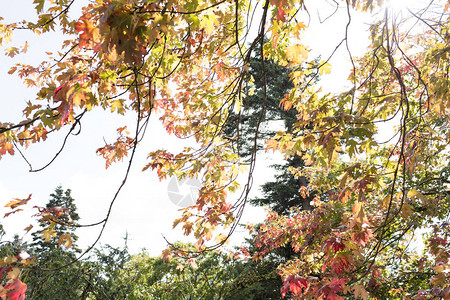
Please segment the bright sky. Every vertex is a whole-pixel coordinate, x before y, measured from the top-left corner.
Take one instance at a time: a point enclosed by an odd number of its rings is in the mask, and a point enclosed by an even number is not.
[[[26,198],[30,193],[33,195],[26,211],[13,215],[2,221],[9,238],[16,233],[23,237],[23,229],[30,224],[34,205],[43,206],[47,203],[50,193],[59,185],[71,189],[77,205],[81,224],[88,224],[100,221],[105,217],[109,204],[125,174],[126,162],[113,165],[105,171],[105,161],[95,154],[96,149],[104,145],[103,140],[115,141],[115,128],[128,124],[134,124],[135,115],[131,115],[126,118],[97,109],[83,118],[81,135],[70,137],[65,149],[49,168],[37,173],[28,173],[28,166],[18,153],[12,157],[7,156],[0,160],[0,200],[2,204],[0,208],[0,216],[9,211],[2,207],[13,198]],[[101,243],[120,247],[123,243],[122,239],[128,231],[130,252],[135,253],[145,247],[152,255],[159,255],[166,245],[163,235],[171,242],[184,238],[179,230],[172,230],[173,220],[180,216],[179,208],[169,200],[167,188],[168,181],[161,183],[152,171],[141,172],[142,167],[146,164],[147,153],[159,149],[169,149],[175,152],[188,145],[185,140],[181,143],[179,139],[168,135],[155,117],[151,121],[145,137],[136,154],[134,164],[127,183],[121,192],[113,208],[110,220],[102,237]],[[28,53],[12,59],[8,57],[0,56],[0,71],[1,77],[0,88],[4,91],[0,99],[1,107],[7,108],[0,111],[0,121],[15,121],[20,120],[26,101],[33,99],[35,91],[25,88],[17,77],[7,75],[10,66],[17,61],[36,65],[42,58],[45,51],[53,51],[60,48],[58,44],[59,34],[45,35],[31,41],[26,33],[19,31],[15,37],[19,41],[14,44],[20,45],[27,39],[30,45]],[[53,156],[61,146],[63,133],[48,139],[44,144],[33,145],[24,153],[35,168],[45,165]],[[25,4],[21,2],[0,3],[0,10],[7,21],[20,20],[32,12],[33,7],[30,0]],[[87,247],[95,240],[100,228],[77,229],[79,247]],[[262,208],[248,208],[242,222],[261,222],[265,214]],[[261,169],[271,164],[271,160],[262,160],[266,166],[257,165],[256,173],[261,173]],[[265,176],[254,181],[256,187],[272,177]],[[243,237],[238,230],[233,239],[239,242]]]
[[[95,150],[103,145],[103,140],[112,141],[115,137],[114,129],[125,124],[133,124],[134,116],[124,117],[112,115],[99,109],[83,117],[81,134],[70,138],[65,149],[50,167],[38,173],[29,173],[27,164],[17,155],[0,159],[0,199],[1,207],[13,198],[24,197],[33,194],[29,207],[35,205],[44,206],[55,187],[59,185],[72,190],[81,218],[80,223],[85,224],[99,221],[103,219],[112,198],[124,175],[126,162],[114,165],[105,171],[104,160],[95,154]],[[121,239],[127,231],[129,235],[129,246],[132,253],[136,253],[142,248],[146,248],[154,255],[159,255],[166,245],[162,235],[172,242],[182,238],[179,230],[172,230],[172,222],[179,214],[178,207],[169,200],[167,189],[167,182],[159,182],[155,174],[149,171],[142,173],[141,168],[145,165],[147,152],[166,147],[174,152],[181,146],[186,146],[179,139],[169,136],[154,117],[149,126],[147,135],[137,152],[135,161],[127,184],[122,191],[113,209],[111,217],[101,240],[102,244],[122,245]],[[9,68],[16,60],[36,64],[40,61],[44,51],[53,51],[60,48],[57,42],[60,37],[57,33],[29,40],[29,53],[12,59],[0,55],[0,87],[3,92],[0,98],[0,121],[17,121],[21,117],[21,113],[26,101],[34,97],[34,91],[25,88],[17,78],[6,74]],[[344,36],[344,29],[347,21],[345,5],[338,9],[337,15],[323,23],[319,23],[318,15],[323,20],[335,10],[324,0],[310,2],[311,25],[316,29],[305,34],[306,43],[314,50],[310,57],[321,54],[323,59],[327,57]],[[348,54],[344,51],[338,51],[331,61],[334,72],[324,78],[324,86],[332,91],[342,87],[350,67]],[[46,143],[31,147],[26,152],[26,156],[33,164],[35,168],[46,164],[60,147],[63,135],[50,137]],[[0,13],[7,20],[20,20],[32,12],[31,0],[0,2]],[[361,53],[367,45],[365,35],[363,18],[353,15],[349,43],[354,54]],[[20,214],[11,216],[2,221],[8,236],[17,233],[22,236],[23,230],[30,222],[31,209]],[[273,170],[266,167],[277,162],[279,156],[273,159],[269,156],[258,158],[255,174],[263,174],[255,178],[253,197],[258,193],[257,186],[273,178]],[[79,246],[86,247],[94,241],[100,228],[78,229]],[[242,222],[257,222],[263,220],[264,214],[263,209],[247,207]],[[243,235],[238,233],[234,235],[235,244],[242,240]],[[16,38],[23,40],[27,37],[25,32],[18,32]],[[0,208],[0,215],[4,215],[5,209]]]

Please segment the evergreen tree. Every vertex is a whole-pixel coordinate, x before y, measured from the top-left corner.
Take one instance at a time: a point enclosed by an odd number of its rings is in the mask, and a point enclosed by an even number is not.
[[[262,106],[264,95],[264,83],[262,65],[260,57],[256,54],[250,61],[248,76],[249,85],[239,114],[231,114],[225,130],[225,136],[232,137],[238,136],[236,145],[241,156],[249,159],[254,149],[254,138],[258,122],[262,122],[259,127],[256,151],[264,149],[266,140],[274,136],[277,131],[285,131],[295,134],[294,125],[297,119],[297,113],[295,109],[285,110],[280,106],[280,102],[294,86],[289,74],[293,71],[270,60],[264,60],[264,70],[267,82],[265,107]],[[277,266],[291,258],[294,252],[290,247],[281,247],[276,249],[262,261],[246,261],[238,262],[234,267],[237,275],[232,282],[232,293],[228,294],[226,299],[281,299],[280,292],[282,282],[277,270]],[[277,213],[287,215],[292,207],[298,207],[305,210],[312,210],[310,203],[315,193],[303,196],[299,189],[308,185],[304,176],[296,177],[289,171],[290,167],[297,168],[304,168],[304,162],[300,156],[294,156],[281,164],[271,166],[276,170],[275,180],[264,183],[261,187],[262,193],[261,197],[250,199],[251,205],[268,207]],[[251,239],[247,239],[250,252],[256,251]]]
[[[36,266],[29,272],[27,295],[28,299],[79,299],[84,285],[86,285],[85,280],[83,264],[81,261],[74,261],[80,251],[76,246],[76,242],[78,238],[75,234],[74,222],[78,221],[79,217],[76,206],[72,197],[70,188],[64,191],[62,187],[58,186],[52,194],[46,206],[46,210],[50,213],[55,225],[52,229],[56,236],[48,240],[44,240],[42,232],[49,229],[45,220],[40,223],[40,229],[32,234],[34,240],[30,245],[29,250],[32,255],[36,256]],[[65,234],[70,234],[72,241],[72,246],[67,249],[62,245],[59,245],[57,237]],[[62,267],[70,263],[69,267]]]
[[[282,66],[271,60],[264,60],[264,72],[267,80],[266,91],[266,102],[264,108],[262,104],[264,99],[264,80],[261,60],[257,52],[250,62],[248,74],[248,86],[246,90],[247,94],[244,98],[241,110],[238,114],[231,113],[224,131],[225,136],[232,137],[237,137],[237,148],[241,156],[249,159],[254,147],[254,138],[258,122],[262,121],[259,127],[256,151],[264,149],[265,141],[279,131],[294,133],[294,124],[297,119],[297,113],[295,109],[284,110],[279,103],[294,86],[290,76],[292,69]],[[289,171],[289,167],[298,168],[304,167],[304,161],[298,156],[293,156],[283,164],[272,166],[277,172],[275,181],[267,182],[261,186],[263,197],[249,200],[255,206],[266,206],[281,214],[288,214],[291,207],[299,207],[306,210],[312,210],[310,203],[313,197],[313,192],[310,196],[302,195],[299,188],[308,186],[304,176],[296,177]],[[306,66],[298,66],[298,68],[316,68],[315,64]],[[314,82],[318,80],[317,76],[313,78],[307,77],[306,82],[310,79]],[[312,71],[310,76],[314,76]],[[314,62],[318,63],[319,59]]]
[[[52,219],[56,223],[53,228],[56,238],[64,234],[70,234],[72,241],[72,247],[68,249],[68,252],[79,252],[79,250],[76,246],[76,242],[78,238],[75,234],[76,227],[74,225],[80,218],[77,212],[77,208],[75,204],[75,200],[72,198],[70,188],[65,191],[59,185],[51,195],[50,193],[50,198],[45,208],[51,213]],[[33,242],[31,245],[34,251],[44,252],[48,252],[56,249],[61,248],[57,240],[53,238],[46,242],[42,237],[42,231],[47,229],[47,223],[44,219],[39,225],[42,230],[32,233],[33,238]]]
[[[280,108],[280,101],[288,92],[294,86],[289,76],[291,69],[279,65],[271,60],[265,60],[264,69],[267,81],[266,92],[267,96],[265,105],[263,107],[264,93],[264,80],[261,76],[262,72],[262,66],[260,57],[256,54],[250,61],[250,65],[247,75],[247,81],[248,85],[245,91],[246,95],[243,99],[242,107],[238,114],[231,112],[224,130],[225,137],[238,137],[237,142],[237,147],[241,156],[245,158],[250,158],[254,145],[254,137],[256,133],[257,124],[261,121],[258,131],[257,150],[258,151],[264,148],[264,144],[266,139],[274,135],[277,131],[286,129],[290,132],[296,119],[296,112],[293,110],[284,110]]]

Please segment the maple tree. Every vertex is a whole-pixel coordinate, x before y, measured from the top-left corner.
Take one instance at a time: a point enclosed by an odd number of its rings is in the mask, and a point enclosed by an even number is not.
[[[136,115],[136,123],[117,129],[118,139],[97,149],[97,153],[105,158],[107,167],[128,157],[129,167],[151,116],[157,114],[168,133],[184,138],[190,137],[196,141],[197,148],[187,147],[179,154],[163,150],[150,152],[145,169],[155,170],[161,179],[171,176],[201,178],[203,186],[195,205],[185,209],[174,224],[196,238],[196,250],[205,251],[227,241],[227,235],[215,234],[222,229],[234,231],[242,214],[252,183],[260,129],[268,99],[266,59],[290,68],[293,87],[280,102],[282,109],[294,111],[296,119],[290,132],[281,131],[267,141],[267,151],[281,151],[287,158],[300,157],[306,166],[290,166],[289,170],[298,178],[308,178],[308,187],[301,187],[306,199],[314,190],[313,209],[306,211],[293,208],[286,216],[270,211],[267,221],[259,228],[255,243],[258,249],[252,259],[260,259],[275,248],[289,245],[297,254],[277,268],[283,280],[281,294],[296,299],[329,299],[385,297],[413,299],[450,298],[449,245],[449,186],[448,55],[449,1],[431,1],[418,10],[409,12],[409,18],[403,18],[377,0],[335,1],[346,9],[348,21],[343,39],[335,48],[346,47],[353,67],[348,79],[352,86],[337,93],[324,93],[314,81],[317,75],[328,72],[327,61],[311,60],[301,37],[307,25],[308,2],[300,0],[268,0],[256,3],[245,1],[176,1],[100,0],[86,4],[75,20],[70,14],[74,0],[47,1],[35,0],[37,19],[12,23],[0,22],[0,43],[7,55],[12,57],[27,50],[27,46],[13,45],[16,30],[26,30],[37,35],[56,30],[63,32],[62,48],[37,65],[18,63],[8,73],[18,75],[27,85],[38,89],[37,97],[26,105],[22,122],[0,122],[0,156],[22,153],[30,144],[45,141],[47,136],[67,127],[72,134],[95,106],[112,113]],[[243,159],[237,150],[240,135],[226,136],[225,129],[232,115],[240,112],[251,80],[247,77],[253,51],[259,51],[262,79],[260,105],[262,109],[254,126],[253,146],[249,159]],[[21,269],[29,267],[30,262],[17,255],[8,255],[0,262],[1,287],[0,298],[23,299],[26,286],[20,279]],[[352,14],[371,14],[370,47],[358,58],[352,55],[348,43]],[[424,254],[412,250],[410,241],[419,229],[426,232]],[[229,196],[240,188],[237,179],[246,170],[249,176],[237,201],[232,201]],[[7,206],[16,214],[30,199],[14,199]],[[387,137],[377,135],[381,123],[387,123],[395,130]],[[49,230],[57,221],[49,217],[52,212],[42,210],[39,216],[49,220]],[[175,249],[163,255],[167,259],[186,252]],[[98,224],[103,230],[111,213],[110,209]],[[111,202],[112,206],[127,178],[127,174]],[[250,39],[252,29],[257,36]]]

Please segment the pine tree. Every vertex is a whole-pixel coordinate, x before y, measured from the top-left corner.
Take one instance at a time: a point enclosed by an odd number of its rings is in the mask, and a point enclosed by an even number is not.
[[[43,240],[42,232],[47,229],[48,224],[44,221],[39,225],[40,229],[32,234],[34,240],[30,245],[29,250],[36,258],[36,265],[34,269],[29,272],[28,279],[27,299],[79,299],[85,282],[83,267],[83,262],[79,261],[75,261],[80,250],[76,247],[76,242],[78,238],[75,234],[76,227],[72,226],[80,218],[77,212],[77,208],[71,195],[71,189],[64,190],[59,185],[51,195],[45,208],[51,213],[53,219],[56,223],[53,228],[56,234],[53,238],[48,241]],[[58,243],[58,237],[64,234],[70,234],[72,241],[72,246],[68,249]]]
[[[72,198],[70,188],[65,191],[59,185],[50,196],[51,197],[46,205],[46,209],[52,213],[52,217],[56,220],[56,224],[53,228],[56,234],[55,236],[58,237],[64,234],[70,234],[72,241],[72,247],[67,252],[79,252],[79,250],[76,246],[76,242],[78,238],[75,234],[76,227],[73,226],[75,222],[79,220],[80,218],[77,212],[77,208],[75,204],[75,200]],[[45,241],[42,237],[42,230],[46,229],[47,225],[46,222],[41,222],[40,225],[41,230],[33,233],[33,242],[31,245],[34,251],[45,252],[49,252],[61,247],[58,243],[57,239],[54,238],[49,241]]]
[[[266,75],[267,83],[266,89],[267,95],[265,106],[262,105],[264,97],[264,81],[261,76],[262,72],[262,65],[259,57],[256,54],[255,57],[250,59],[250,64],[247,76],[248,87],[245,90],[246,95],[243,99],[242,107],[238,114],[231,112],[227,124],[224,129],[225,136],[232,137],[238,137],[237,142],[237,147],[241,156],[245,158],[250,158],[254,145],[254,138],[257,126],[261,119],[261,124],[258,131],[257,151],[263,149],[265,140],[269,137],[273,136],[277,131],[285,128],[290,131],[296,119],[296,114],[294,110],[284,110],[279,107],[280,102],[289,90],[293,88],[293,84],[289,77],[290,69],[279,65],[271,60],[265,60],[264,71]],[[282,124],[276,123],[280,120]]]
[[[286,131],[294,134],[294,124],[297,118],[295,109],[285,110],[280,106],[280,102],[294,86],[289,75],[293,71],[270,60],[264,60],[264,71],[267,80],[265,109],[262,105],[264,96],[264,81],[262,77],[262,65],[260,57],[256,54],[250,61],[250,65],[248,73],[248,82],[247,95],[243,100],[242,108],[239,114],[231,114],[225,130],[225,136],[232,137],[238,136],[236,145],[240,155],[247,159],[251,156],[254,146],[254,138],[258,122],[262,122],[259,127],[256,152],[264,149],[266,140],[274,136],[277,131]],[[294,252],[290,247],[280,247],[275,250],[269,258],[259,262],[243,262],[236,266],[240,273],[234,280],[232,285],[234,292],[226,299],[280,299],[281,280],[276,269],[279,264],[291,258]],[[261,187],[262,193],[261,197],[250,199],[250,203],[255,206],[265,206],[278,213],[287,215],[292,207],[297,207],[306,210],[312,210],[310,203],[314,194],[302,195],[300,189],[308,184],[305,177],[296,177],[289,171],[289,167],[302,168],[304,163],[300,156],[294,156],[281,164],[271,166],[276,170],[275,180],[264,183]],[[252,239],[247,240],[250,252],[256,251]]]
[[[267,80],[266,91],[266,100],[265,107],[262,106],[264,95],[264,81],[261,59],[256,53],[251,59],[248,74],[248,86],[246,90],[247,95],[243,100],[242,108],[238,114],[231,113],[227,126],[225,126],[224,135],[230,137],[237,137],[237,149],[242,157],[249,159],[254,147],[254,138],[257,126],[260,121],[256,151],[260,151],[265,148],[265,141],[279,131],[294,133],[294,124],[297,119],[297,113],[295,109],[285,110],[280,106],[280,102],[294,86],[289,74],[294,70],[267,59],[264,62],[264,72]],[[315,193],[312,193],[308,196],[302,195],[299,188],[308,186],[304,176],[296,177],[289,171],[289,167],[300,168],[304,166],[303,160],[298,156],[294,156],[282,164],[271,166],[277,171],[275,181],[267,182],[261,186],[263,195],[262,197],[251,199],[250,203],[256,206],[265,206],[281,214],[288,214],[291,207],[298,207],[305,210],[312,210],[310,203]],[[301,68],[315,68],[314,63],[318,64],[319,58],[311,65],[297,67]],[[306,77],[306,81],[317,82],[317,76],[313,78]],[[313,71],[310,76],[316,76]]]

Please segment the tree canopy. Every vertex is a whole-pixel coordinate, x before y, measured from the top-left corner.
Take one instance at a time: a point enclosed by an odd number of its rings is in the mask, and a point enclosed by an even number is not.
[[[9,23],[0,18],[0,46],[10,58],[28,50],[26,45],[15,45],[16,31],[25,30],[38,36],[54,31],[62,32],[61,49],[50,49],[48,56],[32,65],[19,62],[8,71],[39,91],[23,110],[23,120],[16,122],[0,121],[0,157],[13,155],[25,158],[26,148],[33,143],[42,143],[51,135],[66,127],[73,134],[95,107],[107,113],[134,114],[136,122],[116,129],[118,140],[100,145],[96,153],[105,158],[106,167],[126,159],[129,167],[151,118],[159,118],[168,133],[183,139],[192,138],[197,144],[176,154],[164,149],[148,153],[148,162],[142,170],[155,170],[161,180],[170,176],[201,179],[202,185],[196,204],[184,209],[174,224],[196,239],[195,249],[171,248],[162,257],[169,260],[181,255],[189,256],[219,247],[235,229],[248,199],[264,118],[271,113],[273,93],[284,90],[268,88],[268,81],[278,79],[269,72],[269,61],[290,69],[291,85],[279,104],[294,120],[265,141],[266,151],[279,151],[288,159],[302,161],[285,166],[297,180],[302,199],[313,200],[285,213],[269,212],[266,222],[255,229],[254,252],[242,247],[241,252],[255,260],[263,259],[275,249],[289,246],[295,253],[277,267],[283,282],[280,295],[295,299],[392,298],[419,299],[450,298],[449,193],[449,55],[450,1],[422,1],[419,7],[397,11],[381,0],[347,0],[324,4],[344,9],[347,22],[342,40],[334,48],[346,51],[352,66],[348,78],[349,86],[331,94],[315,80],[330,70],[329,57],[322,60],[310,57],[310,51],[303,41],[304,32],[310,29],[310,2],[305,0],[226,1],[120,0],[99,0],[86,3],[79,14],[74,8],[74,0],[34,0],[36,18]],[[6,255],[1,263],[2,299],[23,299],[26,287],[20,272],[33,263],[19,253]],[[368,32],[370,43],[363,55],[354,56],[349,46],[350,29],[355,14],[363,14],[371,22]],[[55,211],[41,208],[38,216],[48,221],[47,231],[67,220],[55,219]],[[110,208],[95,226],[100,226],[102,232],[110,217],[111,209],[127,178],[127,172],[110,204]],[[240,128],[252,133],[249,152],[243,156],[239,149],[243,144]],[[257,111],[251,124],[236,122],[237,130],[228,130],[236,115],[247,116]],[[15,213],[31,199],[15,199],[6,205]],[[260,62],[257,73],[251,75],[252,55],[255,51]],[[424,253],[415,249],[414,237],[420,238],[424,231]],[[244,105],[254,91],[258,110]],[[380,123],[392,128],[380,133]],[[61,244],[70,240],[68,236],[60,235]],[[93,249],[97,241],[81,255]],[[30,171],[38,171],[30,164]],[[229,196],[238,191],[238,197]]]

